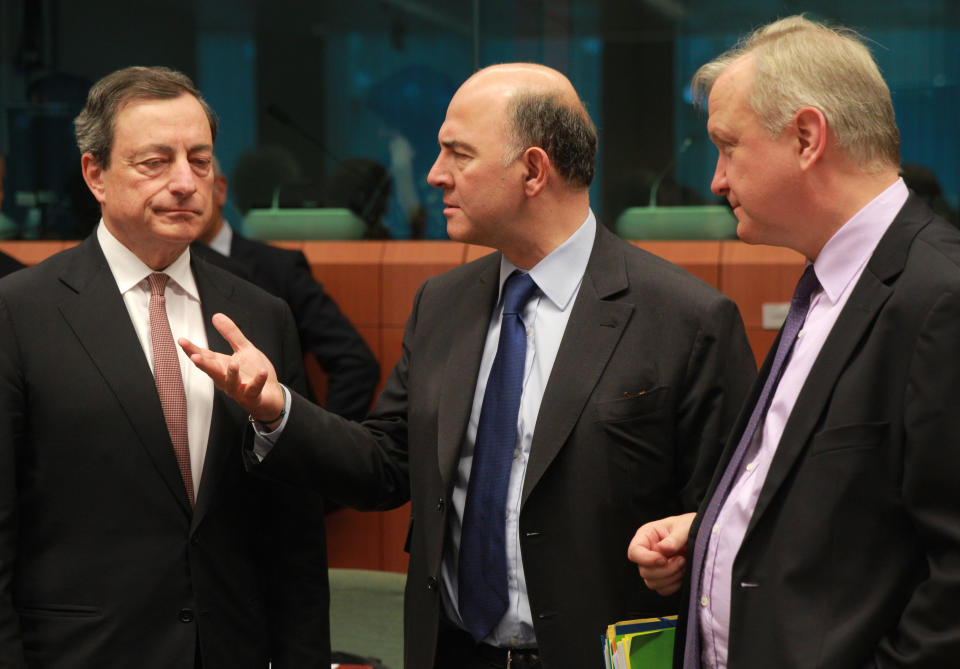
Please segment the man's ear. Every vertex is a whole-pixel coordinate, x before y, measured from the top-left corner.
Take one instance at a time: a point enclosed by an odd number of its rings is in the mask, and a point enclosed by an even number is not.
[[[795,129],[797,142],[797,155],[800,168],[804,170],[808,169],[819,161],[826,148],[828,134],[827,129],[827,121],[822,111],[813,107],[803,107],[794,114],[793,125]]]
[[[227,178],[221,174],[215,176],[214,183],[214,201],[217,207],[222,208],[225,204],[227,197]]]
[[[82,155],[81,160],[81,168],[83,177],[88,187],[94,196],[101,205],[105,202],[105,190],[103,182],[103,169],[91,153],[87,152]]]
[[[543,149],[539,147],[531,147],[526,150],[521,158],[525,169],[524,180],[524,187],[525,195],[532,197],[540,193],[545,187],[547,183],[551,165],[549,157]]]

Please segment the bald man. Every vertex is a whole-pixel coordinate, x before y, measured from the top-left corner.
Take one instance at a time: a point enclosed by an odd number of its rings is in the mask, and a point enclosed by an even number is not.
[[[755,372],[739,313],[730,301],[683,270],[623,242],[598,224],[590,209],[588,187],[593,177],[598,136],[570,81],[556,71],[537,65],[515,64],[486,68],[468,79],[453,97],[439,135],[440,152],[427,180],[442,190],[450,238],[496,248],[497,252],[429,280],[419,289],[404,337],[402,354],[371,414],[363,423],[350,423],[281,388],[269,364],[223,315],[213,320],[236,350],[231,359],[181,342],[194,361],[263,424],[245,449],[249,464],[262,474],[317,488],[343,504],[366,509],[389,509],[413,499],[408,546],[411,555],[405,601],[405,665],[407,669],[497,667],[602,668],[600,639],[606,625],[619,619],[675,613],[678,605],[646,591],[624,552],[637,522],[674,510],[694,510],[708,483],[722,443]]]

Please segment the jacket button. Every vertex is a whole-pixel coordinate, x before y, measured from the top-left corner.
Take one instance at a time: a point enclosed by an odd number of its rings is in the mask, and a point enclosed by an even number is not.
[[[188,623],[193,622],[194,618],[194,614],[193,609],[185,608],[180,610],[178,617],[179,621],[183,623]]]
[[[435,591],[437,589],[438,583],[437,579],[434,577],[429,577],[427,580],[427,589],[431,591]]]
[[[445,508],[445,500],[442,498],[440,498],[437,505],[437,511],[441,513],[443,513],[443,512]]]

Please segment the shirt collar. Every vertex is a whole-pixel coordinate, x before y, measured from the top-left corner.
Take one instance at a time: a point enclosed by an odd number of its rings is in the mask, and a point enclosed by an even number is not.
[[[121,294],[125,293],[142,282],[154,271],[118,240],[112,234],[101,219],[96,232],[97,238]],[[189,247],[176,260],[163,270],[185,293],[199,302],[199,295],[190,266]]]
[[[583,276],[592,250],[596,232],[596,219],[592,210],[588,210],[588,215],[584,222],[566,241],[541,260],[529,273],[543,294],[560,310],[564,310],[575,295]],[[499,283],[501,296],[504,283],[511,273],[519,268],[501,255],[501,261]]]
[[[876,197],[842,226],[826,243],[814,263],[815,272],[823,290],[831,302],[836,302],[850,283],[861,271],[871,257],[879,242],[908,198],[909,191],[901,178],[895,182]]]
[[[230,256],[230,251],[232,242],[233,232],[229,223],[224,219],[218,232],[208,245],[209,247],[225,256]]]

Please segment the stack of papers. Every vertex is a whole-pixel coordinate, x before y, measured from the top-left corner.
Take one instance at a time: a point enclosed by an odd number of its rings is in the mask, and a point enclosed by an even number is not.
[[[677,615],[658,618],[652,618],[624,621],[609,625],[602,641],[606,669],[671,669]]]

